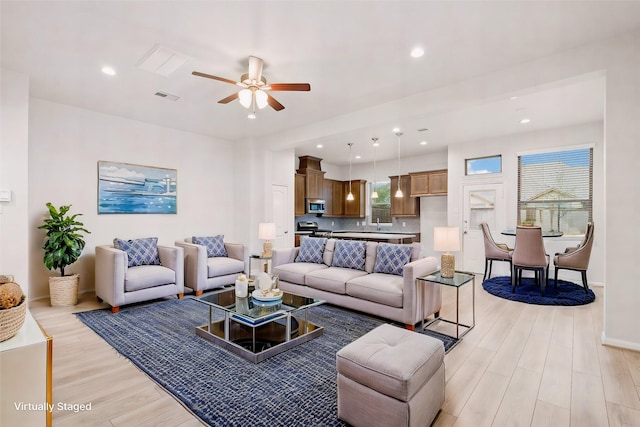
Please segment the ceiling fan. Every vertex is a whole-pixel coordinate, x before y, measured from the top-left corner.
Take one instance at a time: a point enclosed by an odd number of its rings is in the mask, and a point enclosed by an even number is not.
[[[262,109],[269,105],[275,110],[279,111],[285,108],[283,105],[270,95],[267,91],[310,91],[310,83],[279,83],[267,84],[267,80],[262,74],[263,64],[263,60],[254,56],[249,56],[249,63],[248,72],[242,75],[239,82],[232,80],[195,71],[191,75],[208,78],[236,85],[242,88],[240,91],[218,101],[217,103],[226,104],[236,99],[239,99],[240,104],[251,111],[249,118],[255,118],[255,107]]]

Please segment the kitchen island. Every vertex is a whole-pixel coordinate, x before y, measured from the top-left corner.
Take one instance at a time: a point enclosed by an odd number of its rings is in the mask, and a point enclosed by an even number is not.
[[[419,241],[419,233],[411,234],[413,233],[395,233],[373,232],[359,232],[347,231],[345,232],[335,231],[331,233],[333,238],[342,239],[353,239],[371,241],[394,243],[410,243]]]

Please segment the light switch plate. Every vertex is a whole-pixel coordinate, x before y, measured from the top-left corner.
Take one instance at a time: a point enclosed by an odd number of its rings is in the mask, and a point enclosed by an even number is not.
[[[0,189],[0,201],[5,202],[10,202],[11,200],[11,190],[7,189]]]

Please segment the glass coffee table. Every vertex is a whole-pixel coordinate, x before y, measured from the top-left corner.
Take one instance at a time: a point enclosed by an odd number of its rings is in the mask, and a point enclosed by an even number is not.
[[[323,328],[308,321],[308,308],[325,303],[325,301],[283,292],[281,299],[270,301],[262,301],[252,297],[250,288],[249,296],[244,298],[236,297],[234,289],[227,289],[202,296],[194,299],[209,306],[209,323],[196,328],[196,334],[254,363],[259,362],[319,336],[323,334]],[[222,310],[225,318],[214,320],[214,309]],[[294,313],[302,315],[294,317]]]

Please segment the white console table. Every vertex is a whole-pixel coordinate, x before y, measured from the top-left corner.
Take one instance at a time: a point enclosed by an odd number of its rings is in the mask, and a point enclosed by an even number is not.
[[[0,426],[45,426],[49,427],[53,424],[51,411],[20,408],[20,403],[30,404],[45,403],[52,405],[52,362],[53,340],[39,325],[28,310],[24,324],[15,336],[0,343],[0,395],[2,396],[0,410]]]

